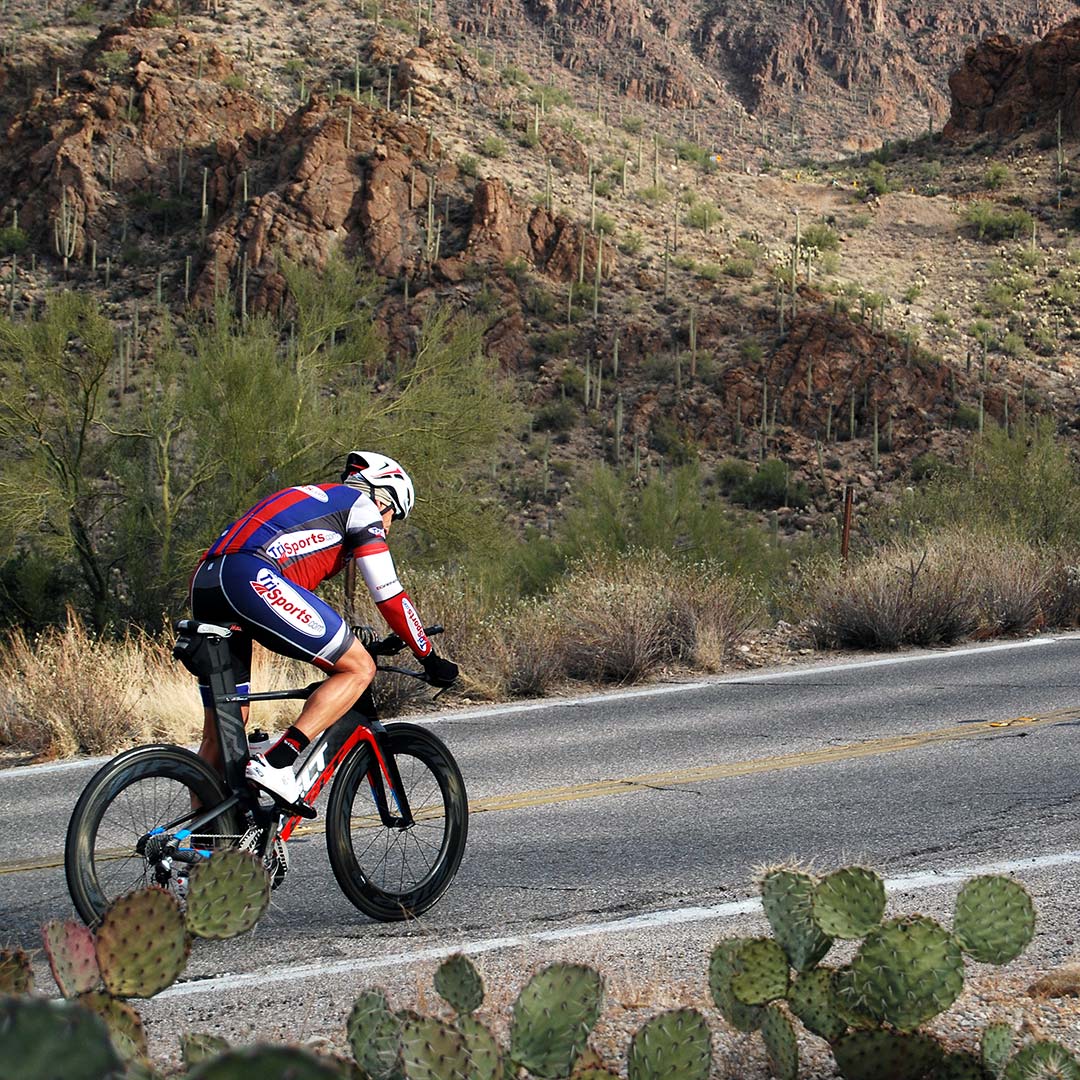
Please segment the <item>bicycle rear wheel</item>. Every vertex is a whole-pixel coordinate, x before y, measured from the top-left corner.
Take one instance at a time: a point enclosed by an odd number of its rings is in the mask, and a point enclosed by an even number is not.
[[[65,851],[65,869],[69,891],[79,916],[89,925],[98,922],[111,901],[132,889],[163,883],[158,875],[153,842],[140,854],[135,845],[155,828],[170,823],[189,812],[193,795],[206,807],[214,807],[227,797],[221,777],[194,753],[176,746],[152,745],[129,750],[107,763],[94,775],[76,804],[68,826]],[[208,849],[233,846],[244,832],[241,814],[234,806],[201,828],[188,842],[193,847]]]
[[[370,774],[379,767],[371,747],[363,744],[346,762],[333,785],[327,811],[326,828],[328,855],[337,881],[348,899],[362,912],[380,921],[398,921],[425,912],[443,895],[457,871],[467,841],[468,805],[464,783],[459,768],[445,745],[427,729],[402,722],[387,728],[389,748],[395,758],[415,823],[405,829],[385,827],[376,807]]]

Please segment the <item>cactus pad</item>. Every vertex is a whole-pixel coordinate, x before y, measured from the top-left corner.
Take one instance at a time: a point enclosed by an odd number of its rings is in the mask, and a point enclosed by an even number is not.
[[[363,1071],[374,1080],[398,1080],[402,1076],[400,1021],[390,1009],[385,994],[377,990],[362,992],[356,999],[347,1022],[347,1034],[357,1062]]]
[[[711,996],[726,1021],[739,1031],[750,1032],[758,1029],[763,1021],[763,1009],[759,1006],[750,1006],[739,1000],[733,989],[733,980],[738,968],[736,960],[740,947],[751,939],[735,938],[719,942],[714,948],[710,957],[709,978]]]
[[[150,997],[174,982],[184,968],[189,950],[189,944],[180,907],[175,897],[164,889],[152,887],[127,894],[117,899],[106,911],[97,933],[96,950],[97,960],[106,989],[116,997]]]
[[[734,956],[735,970],[732,979],[732,989],[737,999],[747,1005],[760,1005],[785,996],[789,985],[790,973],[787,956],[781,947],[771,938],[747,939],[740,946]]]
[[[495,1038],[485,1025],[470,1014],[458,1016],[456,1025],[463,1038],[471,1063],[472,1071],[469,1080],[503,1080],[504,1068],[501,1050]]]
[[[471,1064],[464,1038],[457,1030],[433,1019],[417,1016],[401,1020],[401,1037],[405,1075],[411,1080],[470,1080]]]
[[[0,950],[0,994],[9,995],[23,995],[31,993],[33,989],[33,973],[28,954],[24,950],[16,948]]]
[[[994,1076],[999,1076],[1003,1071],[1011,1055],[1015,1039],[1013,1028],[1008,1023],[998,1023],[988,1024],[981,1036],[981,1061]]]
[[[73,920],[65,921],[54,920],[45,924],[42,930],[43,942],[53,976],[62,995],[68,999],[95,989],[100,984],[100,972],[98,967],[94,937],[91,931],[82,924]]]
[[[683,1008],[665,1012],[651,1019],[635,1032],[630,1045],[628,1060],[628,1080],[669,1080],[672,1076],[682,1080],[708,1080],[712,1071],[712,1049],[710,1032],[706,1020],[696,1009]]]
[[[826,955],[833,940],[823,932],[813,917],[813,897],[816,881],[807,873],[790,869],[774,869],[764,874],[760,882],[762,905],[777,940],[787,955],[791,967],[801,972],[812,967]]]
[[[1065,1047],[1056,1042],[1046,1040],[1031,1043],[1021,1049],[1009,1062],[1004,1073],[1004,1080],[1080,1080],[1080,1063]]]
[[[919,915],[888,922],[874,929],[864,941],[845,976],[836,985],[836,990],[846,1006],[903,1030],[910,1030],[948,1008],[962,992],[964,975],[962,951],[956,939],[933,920]]]
[[[472,962],[463,954],[456,954],[445,961],[436,971],[434,977],[435,989],[459,1015],[475,1012],[483,1003],[484,991],[482,979]]]
[[[0,1060],[0,1075],[6,1080],[54,1080],[57,1076],[69,1080],[104,1080],[122,1075],[123,1067],[100,1018],[71,1002],[59,1002],[33,998],[8,998],[0,1001],[0,1044],[4,1047]]]
[[[879,1029],[850,1033],[833,1044],[833,1050],[839,1072],[846,1080],[921,1080],[942,1058],[942,1051],[936,1041],[924,1034],[904,1034]]]
[[[799,1055],[795,1032],[788,1015],[774,1002],[767,1007],[761,1030],[766,1049],[771,1073],[779,1080],[797,1080]]]
[[[619,1080],[619,1074],[602,1067],[590,1067],[580,1070],[576,1070],[572,1075],[571,1080]]]
[[[964,884],[958,895],[954,923],[954,932],[964,951],[974,959],[984,963],[1003,964],[1019,956],[1034,937],[1035,911],[1030,895],[1022,885],[1004,876],[986,875],[973,878]]]
[[[845,867],[828,875],[815,885],[813,897],[813,917],[823,932],[835,938],[856,939],[864,936],[880,923],[885,909],[885,889],[881,877],[873,871],[860,867]]]
[[[583,965],[556,963],[542,970],[526,984],[513,1006],[510,1038],[512,1062],[543,1078],[563,1077],[569,1074],[575,1060],[585,1047],[588,1037],[600,1014],[604,995],[603,979],[595,970]]]
[[[789,1006],[793,1012],[811,1032],[830,1041],[837,1039],[845,1033],[848,1025],[837,1012],[832,988],[833,970],[826,968],[816,968],[799,975],[788,995]]]
[[[217,1055],[224,1053],[230,1048],[228,1042],[222,1037],[207,1033],[182,1033],[180,1039],[181,1054],[183,1063],[186,1069],[190,1069],[194,1066]]]
[[[340,1080],[341,1074],[337,1068],[297,1048],[264,1046],[255,1046],[231,1051],[203,1062],[188,1074],[187,1080],[269,1080],[273,1078],[293,1080]]]
[[[147,1051],[147,1041],[141,1017],[130,1005],[101,991],[92,991],[76,998],[78,1004],[98,1015],[104,1022],[116,1051],[125,1063],[130,1063],[146,1057]]]
[[[933,1080],[991,1080],[991,1075],[977,1056],[964,1052],[946,1054],[933,1073]]]
[[[212,857],[195,865],[190,875],[185,915],[188,931],[200,937],[219,941],[247,932],[253,927],[269,905],[271,878],[261,860],[252,853],[235,849],[228,849],[214,852]]]

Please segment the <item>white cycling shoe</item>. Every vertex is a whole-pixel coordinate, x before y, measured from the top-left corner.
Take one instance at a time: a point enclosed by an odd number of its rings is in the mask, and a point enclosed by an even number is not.
[[[289,811],[305,818],[312,818],[316,816],[316,811],[302,800],[302,792],[292,767],[276,768],[268,764],[264,755],[259,754],[250,758],[245,769],[245,777],[254,784],[271,795]]]

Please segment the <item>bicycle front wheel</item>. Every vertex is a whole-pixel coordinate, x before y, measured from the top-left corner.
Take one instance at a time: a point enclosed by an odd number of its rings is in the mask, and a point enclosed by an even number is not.
[[[69,823],[65,851],[65,869],[69,891],[79,916],[90,926],[98,922],[111,902],[123,893],[149,885],[171,883],[157,874],[160,868],[152,841],[140,853],[136,845],[157,827],[167,825],[190,813],[193,796],[204,807],[214,807],[226,798],[222,779],[210,766],[188,749],[166,745],[149,745],[126,751],[103,766],[93,777],[77,802]],[[234,806],[204,826],[187,841],[191,846],[206,849],[233,846],[243,833],[241,815]]]
[[[359,910],[379,921],[399,921],[426,911],[445,893],[458,869],[466,843],[468,824],[468,802],[461,773],[448,748],[427,729],[403,722],[387,728],[389,748],[396,761],[414,821],[407,829],[385,826],[373,798],[380,768],[370,745],[362,745],[345,764],[334,783],[327,810],[326,829],[329,860],[342,891]]]

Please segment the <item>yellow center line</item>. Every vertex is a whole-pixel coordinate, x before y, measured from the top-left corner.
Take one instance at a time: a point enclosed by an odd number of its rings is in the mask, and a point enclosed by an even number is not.
[[[884,755],[941,743],[955,742],[982,736],[996,736],[1016,727],[1030,728],[1057,723],[1080,720],[1080,708],[1074,707],[1037,715],[956,725],[927,732],[875,739],[812,750],[725,763],[585,782],[580,784],[516,792],[470,801],[470,813],[474,814],[539,807],[608,796],[635,793],[645,789],[680,787],[712,781]],[[62,853],[34,859],[0,862],[0,876],[63,867]],[[322,820],[295,829],[294,836],[320,835],[326,830]],[[374,814],[354,818],[354,828],[370,827],[378,822]],[[117,849],[99,854],[99,858],[125,858],[131,853]],[[420,813],[419,820],[433,815]]]

